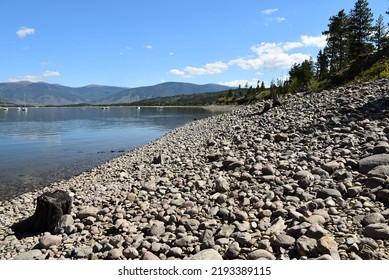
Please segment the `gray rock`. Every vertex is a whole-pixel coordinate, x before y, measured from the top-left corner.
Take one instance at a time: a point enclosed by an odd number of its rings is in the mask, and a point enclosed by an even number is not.
[[[367,174],[367,176],[372,177],[376,177],[384,179],[389,178],[389,164],[387,165],[381,165],[377,166],[370,170]]]
[[[87,207],[78,211],[76,215],[78,218],[82,220],[83,219],[91,216],[92,217],[96,217],[99,210],[95,207]]]
[[[76,258],[85,259],[89,257],[93,252],[93,248],[92,248],[88,246],[83,246],[81,247],[77,247],[72,250],[72,256]]]
[[[58,223],[58,227],[63,228],[69,227],[70,226],[74,224],[74,220],[72,216],[73,215],[67,214],[65,215],[63,215],[60,219]]]
[[[385,181],[385,179],[377,177],[370,177],[365,180],[365,187],[373,189],[378,187],[384,185]]]
[[[215,250],[213,249],[205,249],[190,257],[190,260],[223,260],[222,256]]]
[[[332,258],[336,260],[340,260],[340,257],[338,251],[338,247],[337,243],[334,239],[333,237],[326,235],[319,239],[319,241],[317,247],[318,252],[322,254],[329,254]]]
[[[230,237],[233,232],[234,232],[235,228],[235,226],[233,225],[227,224],[223,224],[220,229],[218,233],[217,232],[217,237]]]
[[[328,172],[332,172],[331,173],[338,169],[340,166],[341,165],[337,162],[335,161],[331,161],[329,162],[328,162],[322,165],[322,169],[323,169]]]
[[[375,146],[372,151],[374,155],[375,154],[380,154],[389,153],[389,143],[384,141],[382,141],[378,143],[379,144]]]
[[[317,240],[319,239],[328,233],[328,231],[322,227],[319,223],[315,222],[313,223],[312,223],[311,227],[307,230],[306,235],[308,237],[313,238]]]
[[[142,260],[160,260],[160,258],[152,253],[153,252],[146,251],[148,252],[145,252],[142,258]]]
[[[168,256],[179,257],[181,257],[183,253],[183,250],[179,247],[173,247],[171,248],[170,248],[168,252]]]
[[[301,256],[309,256],[307,257],[313,256],[316,252],[317,244],[317,240],[313,238],[310,238],[304,235],[300,237],[299,237],[296,242],[296,246]]]
[[[389,189],[382,189],[378,191],[376,198],[379,201],[385,203],[389,203]]]
[[[154,191],[157,189],[156,184],[154,180],[149,180],[151,181],[146,181],[143,185],[142,189],[145,190],[149,192]]]
[[[240,246],[238,242],[234,241],[228,248],[226,252],[226,257],[229,258],[234,258],[238,257],[241,251],[241,250]]]
[[[295,245],[296,239],[293,237],[289,235],[285,234],[277,234],[274,239],[273,244],[278,247],[287,248],[285,249],[293,247]]]
[[[176,240],[174,244],[175,246],[180,247],[185,247],[189,245],[193,242],[194,242],[195,238],[196,237],[190,236],[183,236],[183,237]]]
[[[200,222],[196,219],[183,219],[181,220],[180,220],[185,227],[188,231],[197,231],[198,227],[199,229]]]
[[[214,239],[212,230],[208,229],[206,229],[200,237],[199,241],[201,242],[201,247],[204,249],[209,248],[213,248],[211,247],[215,246],[215,241]]]
[[[153,236],[159,237],[165,233],[165,227],[163,222],[155,221],[152,225],[150,229],[149,234]]]
[[[377,223],[375,224],[370,224],[365,227],[363,231],[364,236],[373,238],[374,239],[381,239],[385,240],[389,239],[389,226],[386,224],[381,223]]]
[[[37,260],[42,258],[43,256],[42,252],[38,249],[34,249],[29,251],[21,253],[12,259],[15,260]]]
[[[244,232],[235,232],[231,234],[231,237],[235,239],[241,246],[247,246],[251,240],[252,237],[250,233]]]
[[[306,219],[309,223],[314,224],[314,223],[318,224],[322,224],[321,225],[325,223],[325,218],[323,216],[314,214],[310,216]]]
[[[361,221],[362,225],[366,226],[370,224],[384,223],[385,221],[385,217],[380,213],[375,212],[373,213],[369,213],[365,215]]]
[[[282,233],[286,228],[285,222],[283,218],[282,217],[278,217],[272,222],[271,226],[267,229],[266,230],[266,234],[271,236],[272,235],[276,235]]]
[[[386,208],[385,210],[381,212],[382,216],[386,219],[389,219],[389,208]]]
[[[229,189],[229,184],[226,179],[221,176],[219,176],[215,181],[215,190],[218,192],[227,192]]]
[[[258,249],[248,254],[247,257],[248,260],[275,260],[276,258],[272,253],[266,250],[262,249]]]
[[[124,249],[123,252],[124,257],[126,257],[128,259],[134,259],[139,257],[139,254],[137,250],[135,249],[137,248],[132,247],[128,247]]]
[[[123,259],[123,252],[122,248],[113,248],[115,249],[111,249],[108,253],[108,258],[112,260],[118,260]]]
[[[274,141],[277,142],[287,141],[288,139],[288,134],[284,133],[279,133],[275,135],[274,136]]]
[[[47,249],[51,246],[56,246],[60,245],[62,241],[62,237],[60,236],[48,234],[46,234],[39,238],[39,244],[43,249]]]
[[[240,221],[247,221],[248,219],[248,214],[244,211],[240,210],[236,210],[234,213],[237,220]]]
[[[378,166],[383,165],[389,165],[389,154],[378,154],[364,158],[359,161],[359,168],[360,172],[367,174],[369,171]]]
[[[276,171],[275,172],[274,166],[270,164],[267,164],[262,167],[262,171],[263,175],[274,175]]]
[[[322,188],[324,189],[319,189],[317,192],[316,197],[319,198],[325,199],[329,197],[337,198],[338,197],[342,197],[342,195],[338,190],[334,189],[326,188]]]
[[[313,180],[314,178],[311,172],[305,170],[301,170],[294,174],[293,178],[298,181],[299,187],[305,189],[312,185],[313,184]]]

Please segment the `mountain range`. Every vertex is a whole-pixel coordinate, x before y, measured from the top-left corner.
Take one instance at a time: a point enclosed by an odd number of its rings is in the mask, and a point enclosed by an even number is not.
[[[25,81],[21,82],[0,83],[0,99],[3,104],[10,104],[42,106],[52,105],[55,106],[67,105],[86,104],[96,105],[103,104],[120,104],[133,102],[157,97],[168,96],[172,96],[182,94],[188,94],[212,92],[227,90],[231,88],[225,86],[214,84],[210,84],[200,85],[188,83],[170,82],[149,86],[133,88],[97,85],[90,85],[82,87],[69,87],[57,84],[52,84],[41,82],[34,83]]]

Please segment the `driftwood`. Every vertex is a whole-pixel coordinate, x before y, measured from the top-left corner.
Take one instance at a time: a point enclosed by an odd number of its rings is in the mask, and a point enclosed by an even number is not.
[[[12,225],[12,229],[18,237],[23,237],[27,236],[36,235],[45,232],[53,232],[59,221],[62,216],[66,214],[70,214],[71,208],[72,203],[71,198],[65,191],[58,190],[52,193],[46,192],[37,198],[37,204],[35,212],[32,216],[24,220],[18,222]]]

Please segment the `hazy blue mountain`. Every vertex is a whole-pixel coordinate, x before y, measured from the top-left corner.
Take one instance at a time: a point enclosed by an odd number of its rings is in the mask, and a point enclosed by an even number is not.
[[[113,94],[97,101],[97,103],[115,104],[120,103],[127,103],[147,99],[164,96],[172,96],[182,94],[191,94],[211,92],[221,91],[230,89],[229,87],[215,84],[210,84],[200,85],[188,83],[167,82],[161,84],[150,86],[126,89],[118,93]]]
[[[63,105],[84,103],[88,103],[120,91],[124,90],[126,88],[119,87],[91,85],[77,88],[68,87],[56,84],[50,84],[42,82],[33,83],[31,82],[19,82],[15,83],[0,83],[0,99],[15,104],[24,104],[24,103],[32,105]]]
[[[40,105],[68,105],[84,103],[95,104],[110,104],[125,103],[157,97],[166,96],[171,96],[181,94],[187,94],[211,92],[226,90],[229,87],[213,84],[199,85],[187,83],[168,82],[152,86],[148,86],[135,88],[127,88],[110,86],[94,85],[90,85],[76,88],[72,87],[68,87],[56,84],[50,84],[42,82],[33,83],[31,82],[17,82],[15,83],[0,83],[0,100],[4,100],[10,103],[21,104]]]

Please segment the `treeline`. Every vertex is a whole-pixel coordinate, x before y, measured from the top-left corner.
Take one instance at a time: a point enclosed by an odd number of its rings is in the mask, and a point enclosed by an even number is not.
[[[381,69],[375,69],[373,75],[378,76],[368,78],[389,78],[389,65],[386,60],[389,48],[388,28],[388,24],[385,24],[383,15],[379,15],[374,24],[374,17],[367,0],[357,0],[353,7],[348,14],[343,9],[329,19],[328,29],[321,33],[327,37],[327,43],[324,49],[319,51],[315,63],[312,58],[301,63],[293,65],[289,72],[289,80],[278,79],[277,82],[272,81],[270,87],[271,91],[280,93],[287,92],[292,92],[302,89],[313,89],[325,86],[332,82],[339,82],[348,80],[359,74],[357,70],[366,70],[361,65],[366,64],[370,67],[378,60],[384,58],[382,65],[378,66]],[[385,13],[389,14],[389,10]]]

